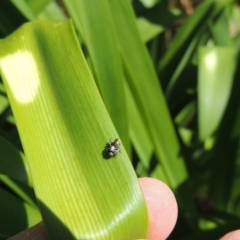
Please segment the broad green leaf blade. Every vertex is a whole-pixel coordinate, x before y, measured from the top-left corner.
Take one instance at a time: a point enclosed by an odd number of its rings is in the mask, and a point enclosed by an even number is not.
[[[4,189],[0,188],[0,213],[1,211],[0,218],[0,233],[5,235],[7,237],[11,237],[9,236],[14,235],[36,224],[40,221],[41,221],[41,216],[38,210],[30,205],[25,203],[19,199],[12,195]]]
[[[80,31],[88,50],[93,68],[93,74],[95,77],[101,95],[111,118],[129,154],[130,152],[130,144],[128,135],[127,116],[125,102],[123,82],[123,72],[122,65],[113,24],[111,20],[111,16],[110,9],[105,0],[96,1],[94,0],[64,0],[67,7]]]
[[[57,22],[35,22],[25,25],[5,40],[0,43],[0,69],[16,120],[33,180],[34,187],[44,221],[51,239],[120,239],[140,239],[146,237],[148,226],[148,217],[145,202],[134,171],[123,147],[121,144],[121,154],[111,159],[106,150],[106,145],[111,138],[118,138],[116,131],[105,108],[78,44],[71,22],[67,21]]]
[[[27,164],[23,153],[18,150],[10,143],[4,139],[5,138],[0,137],[0,173],[24,182],[30,184],[28,185],[32,185],[31,181]]]
[[[199,69],[198,84],[199,120],[199,136],[202,141],[207,137],[211,135],[217,128],[221,120],[228,101],[232,85],[235,70],[236,66],[236,54],[234,48],[214,47],[202,47],[199,51]]]

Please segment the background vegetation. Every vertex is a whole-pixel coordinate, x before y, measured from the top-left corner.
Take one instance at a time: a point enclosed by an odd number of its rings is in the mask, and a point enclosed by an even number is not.
[[[240,223],[240,190],[239,186],[240,176],[240,162],[239,147],[240,127],[239,94],[240,84],[239,80],[240,20],[240,11],[237,1],[229,0],[184,1],[146,0],[135,0],[131,2],[131,8],[128,0],[99,2],[98,7],[94,1],[75,1],[67,0],[57,2],[48,0],[36,1],[32,0],[5,0],[0,3],[0,37],[4,38],[26,22],[36,20],[62,20],[72,17],[78,38],[105,105],[138,176],[148,176],[160,179],[168,184],[175,193],[179,207],[179,216],[177,224],[169,239],[216,239],[231,230],[238,228]],[[41,219],[30,182],[22,182],[26,169],[22,145],[18,133],[3,83],[0,82],[0,193],[0,213],[0,231],[2,239],[30,226]],[[8,202],[9,210],[3,207]],[[14,221],[15,228],[10,225]]]

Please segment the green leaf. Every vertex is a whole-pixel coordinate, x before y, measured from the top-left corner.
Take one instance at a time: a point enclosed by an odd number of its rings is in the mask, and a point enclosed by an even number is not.
[[[66,16],[65,16],[57,2],[50,0],[41,0],[37,1],[27,0],[29,1],[21,0],[11,0],[14,4],[19,10],[28,20],[32,20],[32,21],[37,19],[48,20],[62,20],[66,19]]]
[[[12,1],[5,0],[1,2],[0,13],[0,37],[5,36],[6,36],[12,32],[18,27],[22,24],[26,22],[27,20],[16,8],[11,2]]]
[[[0,218],[0,235],[3,234],[7,237],[9,237],[18,233],[34,225],[40,221],[41,221],[41,216],[38,210],[30,205],[25,203],[9,193],[5,190],[1,188],[0,189],[0,213],[1,211]]]
[[[25,3],[26,1],[28,5],[34,14],[36,15],[45,8],[48,4],[52,2],[52,0],[41,0],[37,1],[33,0],[25,0]]]
[[[22,27],[8,38],[0,42],[0,69],[15,117],[32,177],[36,195],[38,199],[41,213],[49,235],[51,239],[138,239],[146,237],[148,226],[148,217],[145,202],[137,179],[123,145],[121,145],[121,153],[114,158],[109,158],[106,149],[106,145],[111,138],[119,138],[106,110],[81,51],[70,21],[50,22],[39,22],[35,21]]]
[[[80,32],[87,47],[93,69],[93,74],[102,97],[110,116],[116,128],[116,129],[122,140],[128,153],[130,153],[130,143],[128,135],[127,116],[125,102],[123,81],[124,79],[122,65],[113,24],[111,20],[111,16],[110,9],[106,1],[84,0],[64,0],[64,1]]]
[[[210,29],[213,37],[214,43],[218,46],[232,47],[233,46],[233,42],[231,38],[230,31],[229,9],[229,6],[227,9],[226,7],[214,22],[213,24],[210,24]]]
[[[154,151],[153,146],[150,135],[145,123],[141,117],[141,114],[128,85],[125,82],[125,91],[127,104],[129,127],[129,134],[134,147],[137,152],[140,159],[143,165],[146,169],[149,169],[150,165],[150,161],[152,157]]]
[[[4,175],[0,174],[0,181],[3,183],[13,192],[20,198],[25,202],[34,207],[37,208],[36,200],[35,195],[33,189],[28,185],[22,182],[12,179],[11,178]],[[11,167],[14,168],[14,165]]]
[[[240,76],[240,70],[237,66],[234,76],[234,80],[231,91],[231,95],[228,101],[227,107],[222,118],[221,123],[217,132],[216,137],[217,135],[214,152],[215,151],[214,157],[211,160],[209,188],[212,198],[217,209],[219,209],[230,212],[230,207],[234,205],[234,209],[231,210],[235,215],[239,208],[238,201],[233,195],[236,190],[238,191],[238,188],[234,188],[233,184],[235,180],[239,175],[239,136],[240,130],[239,126],[240,108],[239,92],[240,84],[239,80]],[[239,55],[236,61],[238,67],[239,63]],[[237,198],[239,199],[239,194]]]
[[[189,62],[189,58],[195,49],[194,47],[199,39],[199,35],[196,40],[196,36],[202,33],[203,30],[207,27],[207,23],[211,20],[225,8],[228,4],[234,2],[231,0],[207,0],[202,2],[196,10],[195,13],[188,17],[185,23],[178,32],[171,43],[171,46],[164,57],[159,64],[159,68],[161,79],[162,84],[164,89],[168,85],[169,81],[173,86],[173,83],[176,79],[176,74],[179,74],[183,70],[185,65]]]
[[[199,136],[202,141],[207,137],[211,135],[217,128],[221,120],[229,98],[236,66],[236,54],[234,48],[214,47],[202,47],[199,51],[199,71],[198,84],[199,120]]]
[[[158,25],[159,24],[152,23],[146,19],[142,17],[139,17],[137,20],[137,25],[141,36],[141,40],[142,38],[143,42],[147,42],[154,38],[155,37],[159,34],[164,31],[164,29],[163,27]]]
[[[16,6],[19,11],[20,12],[29,20],[34,20],[35,18],[33,11],[29,8],[28,4],[27,2],[29,1],[21,0],[11,0],[12,3]]]
[[[0,114],[2,118],[2,115],[9,105],[8,99],[7,98],[4,92],[5,91],[1,91],[3,87],[3,86],[0,82]]]
[[[147,42],[152,39],[172,25],[174,21],[176,21],[181,15],[181,11],[177,9],[172,9],[170,10],[162,4],[157,4],[156,6],[149,10],[145,12],[140,16],[136,19],[136,21],[141,37],[144,42]]]
[[[142,42],[135,23],[135,19],[129,2],[121,0],[122,1],[109,1],[109,4],[112,11],[112,18],[114,23],[118,41],[122,56],[127,80],[141,113],[152,139],[157,157],[167,178],[167,184],[175,190],[178,186],[186,180],[187,174],[183,160],[179,154],[180,148],[169,112],[165,100],[164,96],[157,78],[156,74],[145,47]]]
[[[10,143],[4,139],[5,138],[0,137],[0,153],[1,151],[0,160],[0,173],[11,177],[29,184],[30,185],[32,185],[28,169],[25,158],[23,153],[18,150]]]
[[[130,3],[122,0],[123,1],[108,1],[112,12],[112,17],[124,64],[126,77],[131,90],[134,96],[141,113],[152,140],[156,156],[159,163],[155,169],[156,171],[151,175],[163,180],[175,191],[178,197],[180,208],[184,209],[189,223],[195,228],[192,218],[195,212],[192,200],[186,194],[188,187],[184,188],[184,184],[187,180],[188,176],[183,157],[181,154],[180,147],[165,99],[155,71],[145,47],[142,42],[135,23],[135,19],[132,11]],[[187,197],[189,201],[185,201]]]

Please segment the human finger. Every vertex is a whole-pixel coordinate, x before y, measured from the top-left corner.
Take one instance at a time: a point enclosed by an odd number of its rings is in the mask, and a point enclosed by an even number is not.
[[[240,230],[237,230],[230,232],[225,235],[221,238],[219,239],[222,240],[240,240]]]
[[[156,179],[152,178],[140,178],[139,180],[146,202],[148,210],[149,216],[149,225],[148,240],[162,240],[166,239],[171,232],[175,225],[177,218],[177,211],[178,213],[177,203],[173,193],[167,185],[160,181]]]
[[[177,217],[177,204],[174,196],[171,190],[162,182],[158,180],[151,178],[140,178],[139,181],[141,187],[145,198],[149,214],[149,225],[148,240],[157,240],[166,239],[172,230],[175,224]],[[29,239],[42,240],[46,240],[48,239],[46,230],[44,225],[41,221],[40,223],[10,238],[9,240],[25,240]]]

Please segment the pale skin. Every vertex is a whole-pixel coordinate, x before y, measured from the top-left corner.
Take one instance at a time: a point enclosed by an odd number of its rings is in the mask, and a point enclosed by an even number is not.
[[[149,214],[149,225],[148,240],[162,240],[166,239],[171,232],[175,225],[177,217],[177,205],[176,200],[172,192],[167,185],[160,181],[152,178],[140,178],[139,181],[141,187],[146,201]],[[8,240],[48,240],[48,236],[43,223],[41,222],[33,227],[22,232],[12,237]],[[236,230],[227,234],[223,236],[220,240],[240,240],[240,230]]]

